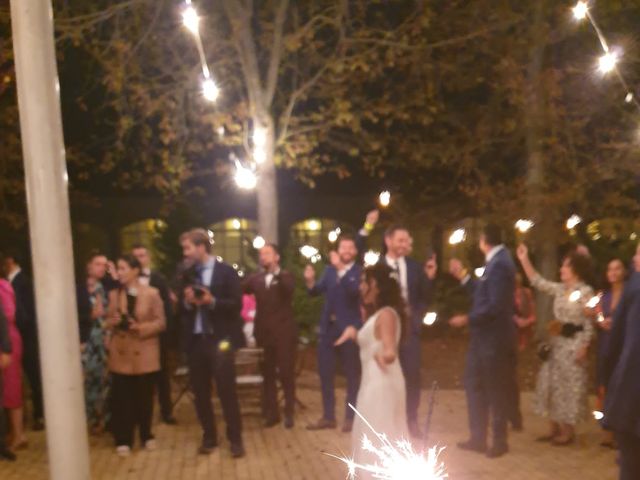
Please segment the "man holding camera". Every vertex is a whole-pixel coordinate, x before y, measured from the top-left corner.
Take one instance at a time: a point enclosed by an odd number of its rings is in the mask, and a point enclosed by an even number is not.
[[[245,345],[240,314],[242,291],[237,272],[230,266],[217,260],[211,254],[211,244],[209,236],[204,229],[193,229],[183,234],[180,239],[184,257],[193,264],[183,275],[181,304],[191,386],[195,397],[195,407],[204,433],[199,453],[208,454],[213,452],[218,443],[212,400],[212,379],[215,378],[218,393],[222,405],[232,456],[237,459],[245,455],[242,439],[242,428],[239,404],[237,395],[234,350]]]
[[[284,412],[285,416],[284,427],[290,430],[294,425],[295,385],[295,361],[297,345],[297,333],[292,304],[294,289],[294,276],[289,272],[281,269],[278,247],[272,244],[267,244],[259,251],[260,263],[263,270],[250,276],[243,285],[244,292],[256,296],[255,336],[257,343],[264,351],[263,373],[264,385],[265,427],[272,427],[281,422],[277,394],[277,378],[279,378],[283,390],[285,403]]]

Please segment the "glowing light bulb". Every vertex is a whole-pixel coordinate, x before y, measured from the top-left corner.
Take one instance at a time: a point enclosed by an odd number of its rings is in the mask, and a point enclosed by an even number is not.
[[[205,78],[202,83],[202,91],[203,95],[208,101],[215,102],[220,94],[219,90],[214,81],[210,78]]]
[[[437,313],[433,312],[427,312],[423,320],[423,324],[427,326],[431,326],[436,322],[437,318]]]
[[[249,190],[254,189],[257,185],[257,177],[254,171],[249,168],[243,166],[237,161],[236,166],[235,181],[237,186],[242,189]]]
[[[184,26],[191,32],[194,34],[198,34],[199,30],[199,17],[194,7],[189,5],[182,11],[182,17]]]
[[[240,220],[236,218],[232,220],[232,226],[235,230],[239,230],[240,229],[242,225]]]
[[[566,222],[566,228],[570,230],[574,229],[574,228],[582,222],[582,218],[579,216],[575,214],[573,214]]]
[[[524,233],[528,232],[535,224],[532,220],[526,219],[520,219],[516,222],[515,227],[519,232]]]
[[[573,303],[574,303],[580,300],[582,296],[581,292],[578,290],[574,290],[569,296],[569,301]]]
[[[388,207],[390,204],[391,195],[389,191],[384,191],[379,194],[379,202],[382,207]]]
[[[364,262],[365,266],[372,266],[378,263],[380,257],[380,253],[372,250],[368,250],[364,255]]]
[[[253,241],[253,246],[255,249],[259,249],[263,248],[266,244],[266,243],[265,239],[261,236],[256,236]]]
[[[316,231],[321,229],[321,225],[319,221],[315,220],[309,220],[307,224],[308,229],[312,231]]]
[[[617,64],[618,60],[618,55],[614,52],[610,51],[601,56],[598,62],[598,68],[601,73],[605,74],[609,73],[614,70]]]
[[[461,228],[454,231],[449,238],[449,243],[452,245],[456,245],[461,243],[465,241],[466,239],[466,233],[465,229]]]
[[[577,20],[582,20],[586,18],[587,17],[589,8],[587,2],[583,1],[579,1],[572,9],[574,17]]]

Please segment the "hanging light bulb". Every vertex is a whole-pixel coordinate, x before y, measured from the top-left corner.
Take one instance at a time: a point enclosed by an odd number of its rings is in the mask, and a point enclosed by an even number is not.
[[[214,81],[210,78],[205,78],[202,84],[202,88],[203,96],[208,100],[212,102],[216,101],[219,95],[219,90]]]
[[[199,33],[199,17],[194,7],[189,4],[183,11],[182,14],[183,23],[186,28],[192,33],[196,35]]]
[[[617,64],[618,60],[618,56],[615,52],[608,51],[604,55],[600,57],[598,64],[598,68],[601,73],[605,74],[609,73],[614,70]]]
[[[577,20],[583,20],[587,17],[589,8],[587,2],[583,1],[579,1],[572,9],[574,17]]]

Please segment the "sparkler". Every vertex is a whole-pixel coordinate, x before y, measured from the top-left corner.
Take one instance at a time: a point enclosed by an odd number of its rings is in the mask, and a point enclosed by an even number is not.
[[[341,232],[341,230],[339,227],[329,232],[328,237],[328,239],[331,243],[335,243],[337,240]]]
[[[593,296],[586,304],[587,307],[592,309],[597,307],[597,306],[600,302],[601,298],[600,295],[595,295],[597,296]]]
[[[479,267],[475,269],[474,273],[477,278],[482,278],[482,275],[483,277],[485,271],[485,267]]]
[[[593,411],[592,413],[595,419],[595,420],[599,421],[603,419],[604,417],[604,416],[603,412],[599,411]]]
[[[365,266],[372,266],[378,263],[380,257],[380,253],[372,250],[368,250],[364,255],[364,262]]]
[[[434,325],[437,320],[437,313],[435,312],[427,312],[423,320],[423,324],[427,326],[431,326]]]
[[[466,239],[466,233],[465,229],[461,228],[454,231],[449,238],[449,244],[452,245],[457,245],[465,241]]]
[[[572,214],[566,222],[566,227],[568,230],[572,230],[578,225],[582,222],[582,218],[576,214]]]
[[[266,245],[266,243],[265,239],[261,236],[256,236],[253,241],[253,247],[258,250],[262,248]]]
[[[608,51],[610,52],[607,52],[599,58],[598,69],[603,74],[607,74],[615,69],[619,58],[617,53]]]
[[[302,256],[308,259],[314,259],[319,252],[318,249],[310,245],[305,245],[299,248],[299,250]]]
[[[389,191],[384,191],[379,194],[379,202],[382,207],[387,207],[390,205],[391,195]]]
[[[353,406],[349,405],[357,415],[372,432],[373,439],[377,441],[377,445],[364,434],[361,447],[363,451],[373,454],[377,461],[373,463],[358,463],[355,459],[328,454],[327,455],[337,459],[347,465],[349,479],[356,479],[358,471],[371,474],[374,478],[382,480],[442,480],[448,478],[443,463],[439,461],[439,456],[443,448],[433,447],[426,452],[416,452],[410,442],[405,440],[390,441],[384,433],[377,432],[373,427]]]
[[[580,300],[582,296],[581,292],[578,290],[574,290],[569,296],[569,301],[573,303],[574,303]]]
[[[515,228],[521,233],[527,233],[535,224],[532,220],[526,219],[519,219],[515,224]]]

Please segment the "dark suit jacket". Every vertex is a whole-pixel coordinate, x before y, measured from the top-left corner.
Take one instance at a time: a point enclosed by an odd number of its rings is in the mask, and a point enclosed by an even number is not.
[[[254,322],[254,335],[259,345],[271,345],[294,340],[297,336],[297,331],[292,304],[294,289],[294,276],[289,272],[282,270],[272,280],[268,289],[266,285],[266,272],[252,274],[243,284],[243,289],[245,293],[254,295],[256,299],[256,314]]]
[[[29,278],[24,271],[20,271],[14,278],[11,283],[15,293],[16,303],[16,325],[20,332],[24,342],[31,342],[37,339],[37,324],[33,286]]]
[[[165,317],[166,329],[163,331],[161,336],[171,335],[175,335],[175,331],[173,319],[174,318],[172,305],[169,290],[168,280],[159,272],[152,270],[150,273],[149,282],[149,286],[156,288],[162,300]]]
[[[626,285],[622,298],[615,311],[611,333],[604,367],[605,383],[608,387],[605,401],[605,416],[603,422],[606,427],[614,431],[625,432],[640,438],[640,273],[634,273]]]
[[[487,353],[498,351],[509,351],[515,348],[516,338],[516,329],[513,317],[515,309],[514,298],[516,269],[510,254],[506,248],[499,251],[486,266],[484,274],[479,280],[471,280],[467,283],[467,287],[473,296],[473,302],[469,317],[469,323],[471,342],[471,348],[475,347]]]
[[[223,262],[215,261],[214,269],[211,284],[208,288],[215,299],[214,308],[202,307],[205,333],[212,334],[216,341],[229,340],[234,348],[242,348],[246,343],[242,328],[243,324],[240,314],[242,305],[242,291],[240,281],[236,271],[229,265]],[[185,348],[190,349],[195,323],[197,308],[187,308],[181,300],[181,308],[184,328]],[[185,274],[181,291],[190,284],[188,279],[197,278],[195,267],[191,267]]]
[[[7,354],[12,352],[8,321],[4,313],[1,302],[0,305],[0,352]],[[0,377],[0,386],[2,385],[1,381],[2,379]]]
[[[308,292],[311,296],[324,295],[325,299],[319,326],[319,331],[321,335],[326,333],[331,323],[335,321],[339,331],[343,331],[347,326],[354,326],[360,329],[361,323],[359,286],[362,270],[362,266],[355,264],[339,281],[337,272],[334,266],[327,266],[321,277]]]

